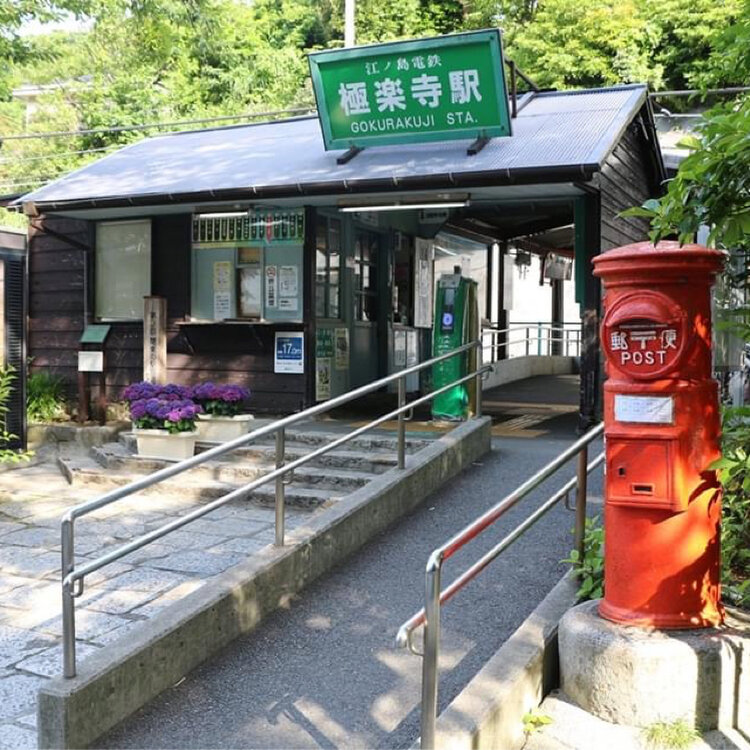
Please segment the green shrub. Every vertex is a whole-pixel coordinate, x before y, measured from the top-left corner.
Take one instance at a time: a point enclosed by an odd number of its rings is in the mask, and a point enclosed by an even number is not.
[[[698,730],[691,726],[683,718],[671,722],[657,722],[644,728],[643,736],[649,748],[663,748],[673,750],[688,750],[700,737]]]
[[[34,453],[30,451],[19,451],[8,447],[9,443],[18,437],[7,430],[7,415],[9,410],[8,403],[13,391],[13,382],[15,378],[15,370],[12,366],[0,367],[0,464],[7,463],[16,463],[29,460]]]
[[[579,560],[578,550],[572,550],[568,558],[562,561],[572,564],[579,578],[580,584],[578,595],[580,599],[594,599],[603,597],[604,587],[604,561],[603,557],[604,537],[604,531],[599,516],[595,516],[586,519],[584,533],[584,552],[583,559]]]
[[[39,422],[62,421],[68,418],[63,380],[44,371],[40,371],[31,374],[27,380],[27,417],[30,422]]]
[[[723,455],[713,466],[723,487],[721,540],[722,548],[722,588],[724,601],[750,610],[750,407],[726,408],[723,417]]]

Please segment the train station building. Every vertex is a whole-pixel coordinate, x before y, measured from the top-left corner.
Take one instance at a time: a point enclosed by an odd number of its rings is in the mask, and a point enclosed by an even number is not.
[[[203,380],[241,383],[251,388],[255,412],[293,412],[430,357],[436,277],[458,265],[479,283],[480,319],[499,330],[506,329],[519,306],[543,289],[535,320],[564,323],[566,306],[580,315],[581,412],[584,426],[598,411],[600,286],[592,274],[591,258],[607,249],[646,238],[647,224],[619,213],[661,193],[665,176],[646,86],[630,85],[594,90],[508,92],[509,134],[500,137],[412,139],[408,142],[330,147],[325,119],[316,116],[148,137],[22,197],[16,205],[30,217],[28,353],[35,369],[50,369],[75,389],[81,336],[90,324],[107,324],[103,376],[110,398],[116,398],[123,387],[143,377],[149,332],[148,298],[161,301],[166,337],[165,377],[171,382],[194,383]]]

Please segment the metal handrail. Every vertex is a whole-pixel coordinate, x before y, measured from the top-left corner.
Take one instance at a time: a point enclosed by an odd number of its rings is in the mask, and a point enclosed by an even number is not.
[[[75,599],[83,593],[83,582],[87,575],[156,540],[271,481],[276,479],[275,508],[275,545],[284,545],[284,509],[285,477],[304,464],[393,418],[398,417],[398,469],[405,469],[405,413],[456,386],[474,379],[476,383],[474,414],[481,417],[481,379],[492,368],[478,364],[476,370],[408,403],[405,398],[405,377],[451,358],[475,349],[481,350],[481,341],[477,340],[304,410],[186,459],[68,510],[61,519],[62,571],[63,673],[68,678],[76,676],[75,637]],[[247,484],[175,520],[149,532],[84,565],[76,567],[74,525],[77,519],[119,500],[268,435],[276,434],[276,468]],[[394,381],[399,383],[399,400],[397,408],[314,450],[285,464],[285,432],[286,428],[367,395]]]
[[[562,322],[558,323],[537,321],[526,323],[514,323],[505,328],[500,328],[491,324],[482,326],[481,338],[490,337],[490,342],[484,344],[484,348],[490,350],[493,361],[497,361],[498,352],[504,348],[508,348],[508,356],[510,356],[510,347],[517,344],[525,345],[525,356],[531,355],[531,342],[537,342],[537,348],[536,355],[542,356],[543,345],[546,341],[546,355],[552,355],[556,344],[565,351],[565,356],[569,355],[571,344],[575,350],[580,350],[582,338],[580,324]],[[499,338],[505,338],[525,330],[525,335],[519,339],[498,341]],[[536,336],[530,334],[533,328]]]
[[[402,624],[397,635],[397,644],[423,657],[421,715],[421,749],[428,750],[434,749],[438,694],[438,666],[441,604],[448,601],[556,504],[576,487],[576,516],[575,545],[581,560],[583,553],[583,535],[586,511],[587,476],[604,461],[604,452],[588,463],[588,445],[603,434],[604,426],[600,424],[588,432],[489,510],[431,553],[425,570],[425,607]],[[503,515],[576,455],[578,459],[577,474],[494,547],[441,592],[440,586],[442,564],[460,549],[492,525]],[[421,655],[413,646],[413,632],[424,624],[424,651]]]

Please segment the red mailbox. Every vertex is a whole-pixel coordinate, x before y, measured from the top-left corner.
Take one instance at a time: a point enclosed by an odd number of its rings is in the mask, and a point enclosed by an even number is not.
[[[717,382],[711,378],[711,335],[710,288],[723,263],[722,253],[699,246],[662,242],[657,245],[640,243],[619,248],[594,258],[595,275],[601,277],[605,292],[601,336],[608,378],[604,385],[604,409],[606,452],[605,510],[605,593],[598,612],[614,622],[671,629],[717,626],[723,619],[720,598],[720,555],[719,532],[721,492],[714,472],[707,468],[719,454],[720,423]]]

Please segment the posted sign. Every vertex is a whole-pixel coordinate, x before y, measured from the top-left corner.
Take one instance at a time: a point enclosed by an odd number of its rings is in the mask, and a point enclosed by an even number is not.
[[[304,334],[301,332],[276,332],[275,337],[274,373],[304,373]]]
[[[312,78],[326,150],[377,145],[485,137],[509,136],[511,129],[500,32],[496,29],[412,41],[375,45],[314,53],[309,56]]]

